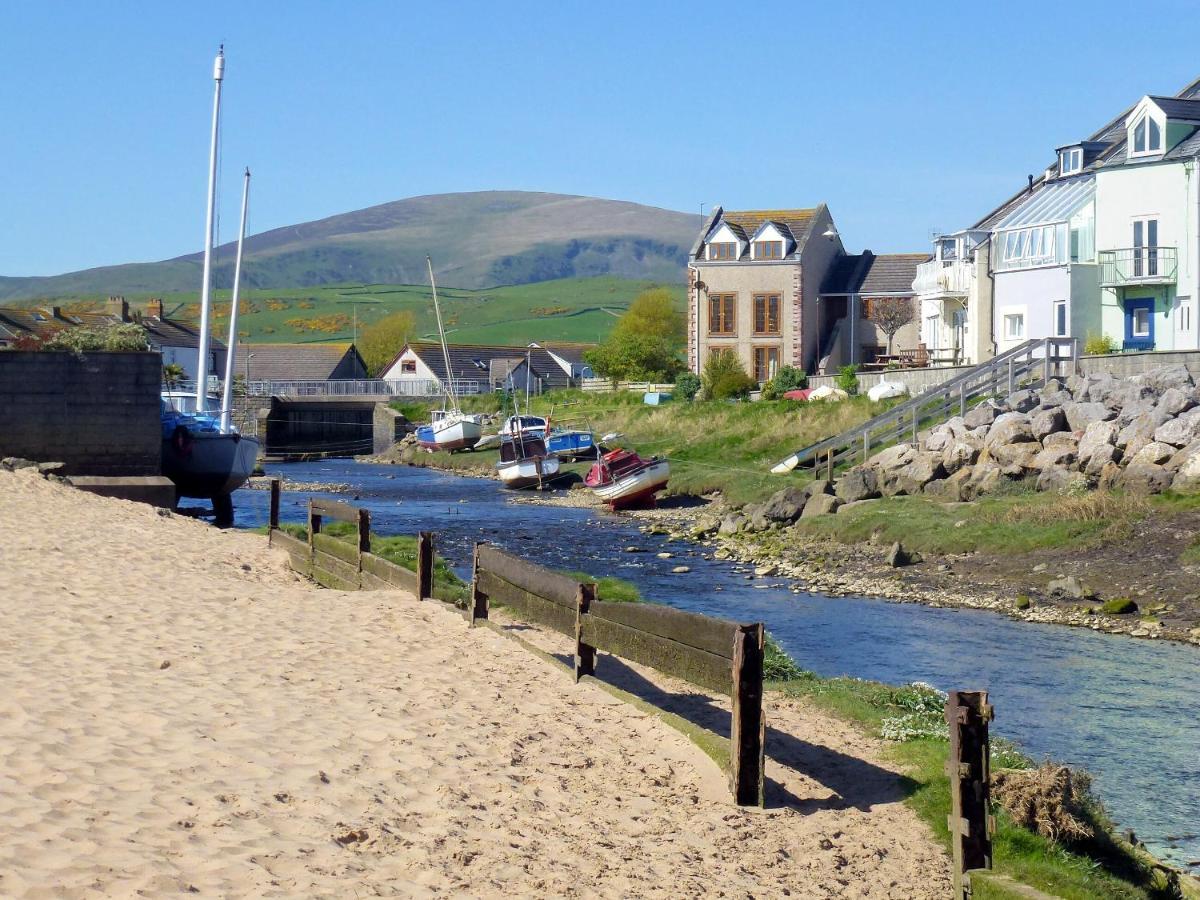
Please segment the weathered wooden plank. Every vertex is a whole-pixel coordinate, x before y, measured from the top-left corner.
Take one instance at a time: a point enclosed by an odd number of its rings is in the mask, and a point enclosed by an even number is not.
[[[545,625],[570,637],[575,637],[575,609],[562,606],[510,583],[491,572],[481,568],[476,579],[477,586],[490,605],[500,604],[506,607],[518,618]]]
[[[280,547],[288,551],[289,553],[307,556],[309,548],[306,542],[283,531],[275,529],[270,532],[270,542],[272,547]]]
[[[597,601],[591,605],[589,614],[634,629],[681,643],[732,660],[735,636],[741,627],[734,622],[657,604],[641,603],[617,603]]]
[[[344,502],[317,498],[311,498],[310,503],[310,509],[315,513],[328,518],[354,523],[358,522],[359,512],[358,508]]]
[[[992,833],[990,812],[990,752],[989,723],[994,714],[985,691],[949,691],[946,705],[946,719],[949,727],[950,747],[947,770],[950,777],[951,809],[948,824],[951,834],[953,864],[954,898],[967,898],[971,895],[968,871],[992,868]]]
[[[313,536],[312,544],[315,549],[335,557],[358,568],[359,552],[356,546],[322,533],[318,533]]]
[[[323,571],[335,576],[348,583],[357,584],[358,569],[356,565],[350,564],[319,549],[314,551],[312,561],[314,569]]]
[[[765,720],[762,707],[763,696],[764,630],[760,623],[740,628],[735,641],[732,663],[732,687],[730,769],[730,789],[738,805],[764,806]]]
[[[281,494],[281,480],[276,478],[270,481],[269,525],[269,532],[279,527],[280,504]]]
[[[581,678],[588,675],[594,675],[595,667],[596,648],[583,641],[582,634],[582,621],[595,601],[596,593],[596,585],[592,583],[580,583],[577,589],[577,600],[575,624],[575,632],[576,650],[574,660],[574,668],[575,680],[577,684]]]
[[[362,561],[363,571],[389,584],[390,587],[397,588],[416,593],[417,589],[417,575],[411,571],[388,560],[373,554],[365,554]]]
[[[588,614],[581,618],[581,640],[597,649],[656,669],[708,689],[728,695],[732,689],[732,672],[730,659],[666,638],[640,631],[615,621]]]
[[[433,532],[421,531],[418,535],[417,572],[418,584],[417,597],[419,601],[433,597],[434,555]]]
[[[479,544],[478,551],[480,569],[493,573],[508,583],[536,596],[569,608],[573,613],[576,603],[578,581],[567,576],[522,560],[486,544]]]
[[[480,551],[484,544],[478,542],[474,544],[472,559],[472,574],[470,586],[470,596],[467,604],[464,609],[464,615],[470,627],[474,627],[477,620],[488,620],[489,616],[488,596],[480,586]]]
[[[375,590],[396,590],[396,586],[364,570],[360,573],[359,577],[362,590],[372,591]]]
[[[359,589],[356,581],[349,581],[314,566],[312,574],[313,580],[325,587],[333,590],[354,591]]]
[[[296,572],[308,578],[312,578],[312,566],[306,549],[304,553],[289,553],[289,562],[292,569]]]

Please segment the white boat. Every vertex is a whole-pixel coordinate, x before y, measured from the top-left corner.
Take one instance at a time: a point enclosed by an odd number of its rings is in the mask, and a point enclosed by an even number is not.
[[[431,451],[456,451],[474,448],[482,436],[483,415],[466,414],[459,407],[454,390],[454,377],[449,354],[432,265],[431,257],[427,255],[427,263],[432,295],[446,370],[446,404],[441,411],[432,411],[430,424],[417,427],[417,439],[420,446]]]
[[[516,489],[539,485],[558,474],[560,466],[560,461],[557,455],[548,451],[542,438],[522,438],[518,436],[504,439],[501,444],[500,459],[496,466],[498,475],[505,487]]]
[[[592,467],[585,479],[585,484],[592,489],[595,495],[616,510],[648,505],[654,506],[655,494],[667,486],[670,473],[669,463],[665,459],[656,458],[644,459],[634,452],[618,448],[603,455]]]

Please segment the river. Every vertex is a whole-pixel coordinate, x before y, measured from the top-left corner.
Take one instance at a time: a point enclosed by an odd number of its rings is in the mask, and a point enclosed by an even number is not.
[[[832,598],[819,594],[793,593],[787,581],[755,578],[747,565],[703,558],[704,547],[639,532],[633,520],[589,510],[517,502],[494,481],[449,475],[429,469],[332,460],[267,467],[270,474],[301,482],[350,483],[352,494],[328,495],[371,509],[373,529],[382,535],[436,531],[439,551],[466,577],[473,543],[482,539],[549,567],[620,576],[636,584],[647,598],[682,608],[743,621],[761,621],[798,664],[825,676],[849,675],[896,684],[923,680],[944,689],[987,689],[997,712],[994,732],[1014,740],[1034,758],[1048,757],[1092,772],[1098,795],[1120,826],[1132,828],[1157,856],[1181,865],[1200,861],[1200,653],[1195,648],[1059,626],[1019,622],[987,611],[942,609],[863,598]],[[268,492],[241,489],[235,496],[236,526],[255,527],[266,523]],[[307,494],[284,492],[280,511],[283,521],[304,522]],[[689,574],[671,574],[678,564],[690,566]],[[632,545],[645,552],[625,552]]]

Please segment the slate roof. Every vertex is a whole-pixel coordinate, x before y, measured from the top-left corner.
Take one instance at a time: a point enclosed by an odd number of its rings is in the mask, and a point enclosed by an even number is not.
[[[545,350],[540,347],[527,348],[523,347],[451,344],[447,348],[454,380],[488,380],[493,360],[506,360],[518,358],[523,362],[528,351],[533,375],[542,378],[546,388],[566,387],[570,385],[570,378]],[[405,349],[412,350],[439,380],[446,380],[446,368],[440,343],[435,341],[412,341],[407,344]],[[395,363],[395,358],[384,370],[390,369]],[[396,359],[404,353],[403,349]]]
[[[792,251],[786,258],[799,257],[810,234],[811,228],[822,207],[804,209],[746,210],[741,211],[721,210],[709,219],[700,238],[693,247],[691,256],[695,258],[701,251],[709,234],[722,224],[726,225],[743,241],[749,243],[760,228],[766,223],[771,222],[786,236],[790,236],[794,244]],[[746,255],[751,250],[747,246]]]
[[[139,320],[123,319],[121,315],[109,312],[65,312],[57,307],[14,307],[0,309],[0,323],[9,333],[15,329],[18,334],[34,334],[43,337],[63,328],[78,327],[96,328],[125,323],[140,323],[147,333],[148,341],[152,349],[160,350],[164,347],[181,348],[198,348],[198,327],[166,318],[152,317],[143,317]],[[215,337],[210,339],[210,348],[219,351],[225,349],[225,344]]]
[[[587,365],[583,355],[597,345],[584,343],[533,341],[529,346],[544,348],[575,366],[583,366]]]
[[[1150,99],[1160,108],[1169,119],[1200,122],[1200,100],[1176,97],[1163,97],[1150,95]]]
[[[821,294],[832,295],[861,294],[865,295],[912,296],[917,266],[931,258],[929,253],[889,254],[875,254],[867,251],[862,254],[841,256],[831,268],[821,288]]]
[[[248,353],[254,355],[249,361],[250,381],[321,381],[333,379],[367,378],[366,368],[354,344],[345,342],[315,343],[241,344],[237,346],[234,371],[241,376],[245,374]]]

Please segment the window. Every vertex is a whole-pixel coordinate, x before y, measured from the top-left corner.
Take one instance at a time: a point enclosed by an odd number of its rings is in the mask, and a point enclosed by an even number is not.
[[[780,334],[780,294],[755,294],[753,298],[754,302],[754,334],[759,335],[770,334],[775,335]]]
[[[781,259],[783,255],[783,246],[782,241],[756,241],[754,247],[754,257],[757,259]]]
[[[708,260],[732,260],[738,258],[737,248],[738,246],[736,242],[711,243],[708,248]]]
[[[403,360],[401,367],[402,373],[416,373],[417,369],[416,362],[415,360]]]
[[[1133,337],[1149,337],[1151,324],[1150,320],[1151,314],[1151,309],[1147,306],[1140,306],[1133,309],[1132,333]]]
[[[1068,335],[1067,301],[1055,301],[1053,305],[1054,337],[1064,337]]]
[[[1080,171],[1082,167],[1083,152],[1081,148],[1072,148],[1061,151],[1060,156],[1060,174],[1064,176]]]
[[[1181,332],[1190,332],[1192,327],[1192,311],[1190,298],[1180,297],[1177,313],[1177,330]]]
[[[1025,334],[1025,318],[1023,313],[1016,313],[1012,314],[1006,314],[1003,319],[1004,323],[1004,331],[1005,339],[1011,340],[1018,339],[1023,339]]]
[[[780,348],[774,346],[770,347],[754,347],[754,380],[760,383],[764,383],[772,379],[778,371]]]
[[[1133,220],[1133,270],[1134,277],[1152,277],[1158,275],[1158,223],[1156,218],[1145,218]]]
[[[1134,155],[1160,152],[1162,148],[1162,134],[1160,124],[1151,116],[1147,113],[1139,119],[1133,129],[1132,147]]]
[[[709,334],[716,335],[733,335],[736,331],[736,301],[737,295],[733,293],[709,294]]]
[[[997,233],[996,242],[1000,249],[1000,256],[996,266],[998,270],[1025,268],[1061,264],[1066,261],[1067,226],[1063,223],[1037,226]]]

